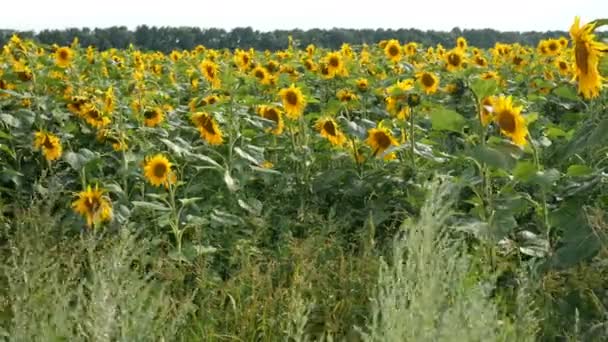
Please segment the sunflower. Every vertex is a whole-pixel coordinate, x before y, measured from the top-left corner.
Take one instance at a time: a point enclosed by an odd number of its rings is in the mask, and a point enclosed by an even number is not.
[[[463,37],[458,37],[456,43],[456,47],[461,51],[466,51],[468,46],[467,40]]]
[[[314,53],[316,48],[315,45],[311,44],[310,44],[306,47],[306,51],[309,58],[313,56]]]
[[[316,71],[317,67],[315,63],[314,63],[312,59],[308,58],[307,58],[302,61],[302,62],[305,68],[309,71]]]
[[[70,103],[67,104],[67,108],[74,114],[78,116],[82,116],[83,115],[83,111],[86,106],[89,102],[88,98],[84,96],[72,96],[70,99]]]
[[[89,185],[85,191],[80,192],[76,195],[77,199],[72,203],[72,207],[75,212],[86,218],[87,224],[89,227],[93,227],[98,224],[103,222],[110,221],[112,217],[112,208],[110,200],[104,195],[104,190],[100,188],[96,185],[94,189]]]
[[[152,157],[146,158],[144,166],[144,175],[150,184],[157,187],[163,185],[168,188],[170,184],[174,184],[176,180],[176,174],[171,170],[172,164],[163,154],[157,154]]]
[[[399,145],[398,144],[397,140],[393,137],[391,133],[387,128],[383,127],[379,127],[377,128],[373,128],[368,131],[368,137],[365,142],[372,148],[373,152],[373,156],[378,156],[383,154],[391,145],[395,146]],[[388,157],[392,159],[392,154],[390,154],[384,158]]]
[[[406,55],[410,56],[414,56],[418,50],[418,44],[414,42],[409,42],[411,43],[406,44],[403,49]]]
[[[419,83],[422,87],[426,94],[432,94],[436,92],[438,88],[439,83],[439,79],[435,74],[428,72],[420,72],[416,74],[416,78],[418,79]]]
[[[123,151],[127,149],[128,145],[126,141],[123,136],[119,136],[107,129],[102,129],[98,131],[96,138],[99,142],[103,143],[107,142],[112,144],[112,148],[116,151]]]
[[[339,73],[343,69],[344,65],[342,55],[338,52],[329,52],[325,57],[325,64],[327,67],[328,74],[332,77],[333,77]]]
[[[603,80],[598,70],[599,57],[603,53],[608,51],[608,45],[594,40],[595,36],[593,32],[595,28],[595,23],[589,23],[580,28],[580,18],[577,16],[570,29],[570,33],[573,43],[573,48],[575,60],[574,67],[575,77],[578,81],[578,91],[586,99],[590,99],[598,96]]]
[[[522,146],[526,144],[526,139],[528,132],[525,120],[521,115],[522,106],[514,108],[511,97],[500,96],[492,101],[493,103],[493,108],[494,120],[499,126],[501,133],[509,137],[517,145]]]
[[[387,93],[390,95],[385,98],[386,104],[386,108],[389,113],[399,119],[404,120],[408,118],[411,110],[407,103],[407,95],[405,92],[413,88],[414,81],[411,79],[405,79],[407,80],[400,81],[395,84],[387,89]]]
[[[263,105],[259,106],[257,111],[260,116],[268,120],[273,121],[276,127],[272,131],[271,129],[272,134],[279,135],[283,132],[284,126],[282,115],[282,111],[278,108],[274,106]]]
[[[202,73],[206,80],[210,83],[213,88],[219,88],[221,85],[221,81],[219,77],[219,66],[215,63],[209,60],[204,60],[200,63],[199,67]]]
[[[149,108],[145,110],[143,114],[144,116],[144,125],[148,127],[154,127],[161,123],[164,119],[164,111],[159,107],[155,107],[153,108]]]
[[[59,47],[55,52],[55,62],[59,67],[64,68],[68,67],[71,65],[74,55],[74,53],[72,49],[68,47]]]
[[[261,66],[257,66],[252,70],[251,74],[263,85],[269,85],[271,80],[270,76],[268,72],[265,68]]]
[[[219,102],[220,98],[216,95],[208,95],[203,99],[207,105],[213,105]]]
[[[570,74],[571,72],[571,67],[569,63],[564,60],[560,58],[559,58],[555,60],[555,64],[559,72],[562,76],[566,76]]]
[[[400,44],[397,40],[393,39],[392,39],[388,41],[384,47],[384,52],[386,56],[391,62],[395,63],[399,62],[402,56],[402,49]]]
[[[47,161],[52,161],[56,160],[60,158],[62,154],[62,147],[59,138],[51,133],[47,133],[42,131],[37,131],[39,132],[35,132],[34,144],[35,150],[41,150],[44,156]]]
[[[483,68],[488,66],[488,63],[486,58],[480,55],[476,55],[474,59],[474,63],[478,66]]]
[[[252,58],[251,60],[251,56],[248,52],[238,49],[236,49],[234,57],[234,61],[237,66],[239,70],[244,71],[248,69],[250,65]]]
[[[480,120],[483,126],[486,126],[492,121],[493,117],[493,106],[496,99],[496,97],[492,96],[488,96],[483,99],[480,104]]]
[[[484,80],[491,80],[493,79],[498,81],[499,79],[500,81],[500,77],[497,72],[493,71],[488,71],[481,74],[480,73],[480,78]]]
[[[449,71],[453,71],[458,70],[462,68],[465,61],[463,53],[459,50],[458,49],[454,49],[450,51],[445,55],[445,57],[447,70]]]
[[[81,113],[87,123],[92,126],[96,128],[101,128],[107,126],[111,122],[110,118],[105,115],[99,110],[95,104],[91,103],[86,103],[81,111]]]
[[[321,136],[328,139],[332,145],[337,146],[341,146],[345,143],[346,139],[345,135],[340,131],[339,127],[333,118],[329,117],[323,117],[316,120],[315,127],[319,132]]]
[[[337,98],[342,102],[348,102],[353,101],[358,99],[357,95],[351,91],[347,89],[340,89],[337,93]]]
[[[212,145],[219,145],[223,143],[223,134],[214,118],[208,113],[204,112],[197,112],[192,115],[191,120],[198,129],[201,137],[203,139]]]
[[[295,120],[299,118],[302,114],[306,105],[306,101],[300,89],[293,84],[290,87],[281,89],[279,95],[282,99],[283,107],[285,111],[287,116],[291,119]]]
[[[115,101],[114,91],[112,86],[110,86],[104,94],[104,112],[109,114],[113,112],[115,104],[116,99]]]
[[[357,89],[361,92],[365,92],[368,90],[369,84],[368,80],[364,78],[361,78],[355,81]]]

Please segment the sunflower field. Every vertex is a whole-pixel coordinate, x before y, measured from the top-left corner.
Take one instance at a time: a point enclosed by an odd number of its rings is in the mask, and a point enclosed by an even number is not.
[[[600,19],[583,25],[576,17],[568,37],[541,40],[537,47],[498,43],[488,50],[470,46],[462,36],[450,48],[390,40],[332,51],[290,40],[285,51],[216,50],[203,47],[166,54],[136,49],[97,51],[94,47],[43,45],[14,36],[0,54],[0,254],[3,259],[0,281],[0,339],[20,340],[399,341],[524,341],[607,340],[608,331],[608,175],[608,92],[603,91],[604,76],[608,75],[608,45],[595,30],[608,22]]]

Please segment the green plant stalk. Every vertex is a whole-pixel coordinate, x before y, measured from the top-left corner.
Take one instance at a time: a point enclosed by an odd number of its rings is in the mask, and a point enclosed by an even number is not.
[[[547,242],[549,243],[549,246],[551,246],[551,226],[549,220],[549,215],[548,210],[546,192],[542,186],[540,189],[541,195],[541,207],[544,227],[545,229]],[[538,150],[529,134],[527,138],[533,153],[534,162],[538,173],[542,171],[542,164],[541,166]]]
[[[409,140],[410,138],[410,149],[412,165],[414,172],[416,172],[416,163],[415,144],[414,113],[414,108],[411,108],[410,111],[409,121],[410,125]]]

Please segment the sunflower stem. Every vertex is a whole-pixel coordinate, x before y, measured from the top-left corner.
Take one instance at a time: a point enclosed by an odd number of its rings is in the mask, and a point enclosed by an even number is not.
[[[543,222],[545,229],[547,242],[551,245],[551,226],[549,220],[549,215],[548,211],[547,198],[545,189],[541,185],[540,190],[541,202],[541,206]],[[527,139],[531,147],[533,154],[534,162],[538,173],[542,171],[542,166],[540,162],[539,152],[533,140],[528,134]]]
[[[414,124],[414,109],[412,108],[411,107],[409,120],[410,126],[410,133],[409,131],[410,139],[410,150],[412,162],[412,167],[414,172],[416,172],[416,162],[415,145]]]

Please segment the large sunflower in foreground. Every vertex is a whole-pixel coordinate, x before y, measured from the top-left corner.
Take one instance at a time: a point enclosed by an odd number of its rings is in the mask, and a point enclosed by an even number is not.
[[[219,145],[223,143],[223,136],[222,132],[214,118],[209,113],[205,112],[197,112],[192,115],[191,120],[198,129],[201,137],[203,139],[212,145]]]
[[[301,90],[293,84],[290,87],[281,89],[278,95],[281,97],[284,109],[288,117],[295,120],[299,118],[302,114],[306,105],[306,101],[303,95]]]
[[[74,55],[74,53],[72,49],[68,47],[59,47],[55,52],[55,61],[56,65],[62,68],[65,68],[71,65]]]
[[[394,63],[399,62],[402,56],[402,48],[398,40],[393,39],[388,41],[384,47],[384,52],[386,56],[390,61]]]
[[[426,94],[432,94],[436,92],[438,88],[439,83],[439,79],[434,73],[426,72],[420,72],[416,74],[416,78],[417,78],[421,86]]]
[[[158,154],[150,158],[147,158],[144,165],[144,175],[150,184],[157,187],[163,185],[167,187],[172,184],[176,181],[176,177],[173,171],[171,170],[172,164],[163,154]]]
[[[76,195],[77,199],[72,203],[72,207],[75,212],[83,216],[86,220],[89,227],[92,227],[97,224],[111,220],[112,216],[112,209],[110,200],[104,195],[104,190],[100,188],[96,185],[94,189],[89,185],[86,190],[81,192]]]
[[[577,16],[570,29],[570,35],[573,42],[573,48],[575,60],[574,68],[575,70],[575,77],[578,81],[578,91],[586,99],[590,99],[598,96],[602,83],[602,78],[598,70],[599,57],[603,53],[608,52],[608,45],[595,40],[594,30],[596,25],[593,23],[588,23],[580,28],[580,18]]]
[[[56,160],[60,158],[62,154],[62,147],[59,138],[53,134],[40,131],[35,133],[34,144],[35,149],[41,150],[44,156],[47,161],[52,161]]]
[[[512,101],[512,97],[501,96],[492,100],[493,109],[493,114],[494,120],[500,129],[501,133],[509,137],[516,145],[523,146],[526,144],[526,138],[528,134],[527,124],[521,114],[522,106],[515,107]]]
[[[315,128],[317,129],[321,136],[328,139],[332,145],[341,146],[345,143],[346,139],[345,135],[340,131],[339,127],[333,118],[327,117],[322,117],[317,120],[315,124]]]
[[[377,128],[373,128],[368,131],[368,137],[365,142],[372,148],[374,157],[380,155],[391,146],[397,146],[398,144],[397,140],[393,137],[391,133],[387,128],[383,127],[379,127]],[[391,158],[389,153],[387,157]]]

